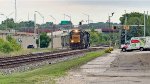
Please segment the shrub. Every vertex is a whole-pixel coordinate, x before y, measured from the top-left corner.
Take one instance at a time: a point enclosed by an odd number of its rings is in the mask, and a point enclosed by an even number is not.
[[[0,38],[0,51],[4,53],[9,53],[15,51],[19,51],[21,49],[21,45],[17,43],[16,39],[12,38],[9,34],[6,38],[6,40],[4,40]]]
[[[112,50],[113,52],[113,48],[109,48],[105,50],[105,53],[111,53]]]
[[[1,46],[1,47],[0,51],[5,53],[9,53],[13,51],[14,51],[14,50],[10,43],[6,42],[4,42]]]
[[[109,48],[110,51],[113,51],[113,48]]]
[[[17,43],[16,39],[12,38],[12,36],[8,35],[6,38],[7,40],[13,48],[14,51],[17,51],[21,49],[21,45]]]

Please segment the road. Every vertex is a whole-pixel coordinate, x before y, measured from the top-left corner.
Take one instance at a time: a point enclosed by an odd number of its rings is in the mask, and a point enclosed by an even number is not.
[[[57,80],[57,84],[149,84],[150,82],[150,51],[145,51],[141,52],[137,51],[131,52],[120,52],[120,50],[115,50],[110,54],[100,57],[99,57],[76,69],[72,70],[69,71],[67,76],[62,77]]]

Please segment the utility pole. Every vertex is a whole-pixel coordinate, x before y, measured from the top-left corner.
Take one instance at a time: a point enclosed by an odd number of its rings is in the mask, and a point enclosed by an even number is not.
[[[39,28],[37,32],[36,18],[36,11],[34,14],[34,33],[36,38],[36,34],[38,31],[38,40],[39,44],[38,42],[38,47],[36,48],[40,48],[40,37],[39,30]]]
[[[127,20],[126,11],[125,9],[125,21],[124,25],[128,24],[127,23]],[[126,44],[127,36],[127,30],[125,30],[125,42]]]
[[[37,13],[41,16],[43,20],[43,25],[44,23],[44,17],[40,12],[36,11],[35,10],[35,14]],[[38,39],[39,43],[39,49],[40,47],[40,29],[38,29],[38,37],[39,41]],[[35,16],[36,19],[36,15]]]
[[[114,15],[114,11],[111,16],[108,17],[109,21],[109,30],[111,29],[110,22],[110,18]],[[110,43],[109,47],[111,47],[111,42],[112,40],[110,35]],[[109,31],[109,32],[110,32],[111,31]]]
[[[56,21],[56,20],[51,14],[50,16],[53,20],[54,18],[54,22],[52,26],[51,37],[51,49],[53,49],[53,32],[55,27]]]

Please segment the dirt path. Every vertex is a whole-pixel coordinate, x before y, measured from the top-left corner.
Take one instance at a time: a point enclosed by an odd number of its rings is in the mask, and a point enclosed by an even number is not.
[[[120,52],[119,50],[115,50],[110,54],[109,55],[100,57],[93,60],[84,65],[79,68],[78,69],[69,71],[68,75],[64,77],[62,77],[57,80],[57,84],[149,84],[150,82],[150,53],[149,51],[141,52]]]

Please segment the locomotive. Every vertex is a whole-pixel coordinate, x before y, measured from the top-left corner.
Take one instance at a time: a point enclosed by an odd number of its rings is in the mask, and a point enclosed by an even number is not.
[[[90,47],[90,34],[86,31],[79,29],[73,29],[69,34],[69,40],[70,48],[73,49],[85,49],[89,47]]]

